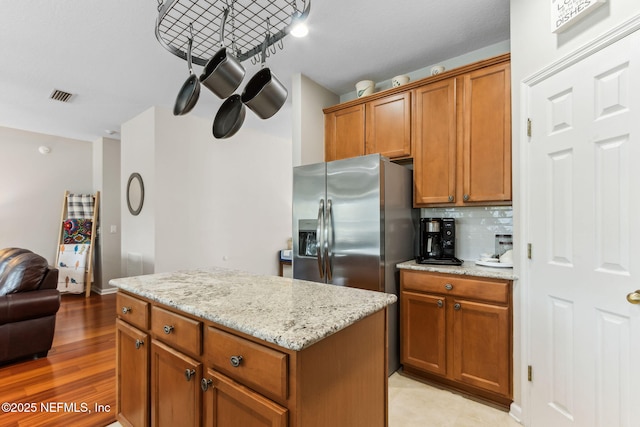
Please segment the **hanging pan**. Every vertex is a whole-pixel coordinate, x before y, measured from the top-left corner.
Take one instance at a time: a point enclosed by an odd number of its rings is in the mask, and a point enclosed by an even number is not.
[[[224,139],[233,136],[241,127],[245,118],[245,107],[240,98],[240,95],[234,94],[227,98],[220,107],[214,119],[212,131],[215,138],[218,139]]]
[[[274,115],[283,105],[286,100],[288,94],[287,90],[284,86],[269,69],[264,67],[267,47],[269,40],[269,33],[267,32],[262,48],[262,52],[261,68],[250,80],[245,87],[241,97],[243,103],[261,118],[266,119]]]
[[[196,104],[200,93],[200,84],[197,76],[193,73],[192,66],[192,49],[193,39],[192,26],[190,25],[191,36],[188,41],[187,61],[190,75],[181,88],[175,102],[173,113],[177,116],[186,114],[190,112]]]
[[[220,28],[220,48],[217,52],[207,63],[200,77],[201,83],[215,94],[222,99],[226,98],[236,90],[242,81],[245,75],[245,69],[227,48],[224,47],[224,31],[229,9],[225,8],[222,16]]]

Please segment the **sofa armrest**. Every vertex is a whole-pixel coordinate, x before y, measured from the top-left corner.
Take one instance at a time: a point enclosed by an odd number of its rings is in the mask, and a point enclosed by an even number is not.
[[[59,269],[51,267],[50,266],[44,277],[39,287],[40,290],[51,289],[57,289],[59,273]]]
[[[0,325],[37,318],[54,314],[59,310],[60,304],[60,293],[54,289],[42,290],[23,292],[7,295],[0,297]]]

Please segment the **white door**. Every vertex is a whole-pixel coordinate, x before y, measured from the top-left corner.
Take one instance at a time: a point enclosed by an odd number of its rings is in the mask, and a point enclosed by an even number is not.
[[[640,423],[637,407],[640,402],[640,305],[631,305],[626,296],[640,288],[640,47],[640,30],[636,32],[533,85],[529,93],[532,135],[528,143],[528,202],[527,214],[529,241],[532,245],[532,259],[528,261],[529,317],[530,333],[529,358],[533,374],[530,391],[530,426],[535,427],[593,426],[638,427]]]

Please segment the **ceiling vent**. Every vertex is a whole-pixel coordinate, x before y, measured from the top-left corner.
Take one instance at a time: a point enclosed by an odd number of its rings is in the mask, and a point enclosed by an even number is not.
[[[50,100],[51,99],[63,102],[68,102],[69,100],[73,95],[73,94],[63,91],[56,89],[55,88],[50,96]]]

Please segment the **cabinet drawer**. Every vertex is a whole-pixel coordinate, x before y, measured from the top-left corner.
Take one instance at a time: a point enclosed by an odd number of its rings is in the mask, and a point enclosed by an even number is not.
[[[435,293],[460,297],[471,299],[505,304],[509,302],[510,290],[509,281],[495,279],[473,278],[460,277],[446,274],[412,271],[403,270],[401,274],[402,280],[402,289],[423,292]]]
[[[151,329],[155,337],[190,354],[198,356],[201,354],[202,346],[202,323],[197,321],[159,307],[152,306],[151,321]]]
[[[134,325],[144,330],[148,330],[149,326],[149,303],[119,292],[117,294],[116,308],[118,316],[130,324]]]
[[[282,401],[286,400],[288,393],[288,355],[214,328],[208,326],[205,339],[206,354],[209,362],[216,369],[225,373],[235,380],[274,399]],[[231,361],[233,357],[241,359],[237,366],[233,366],[237,360]]]

